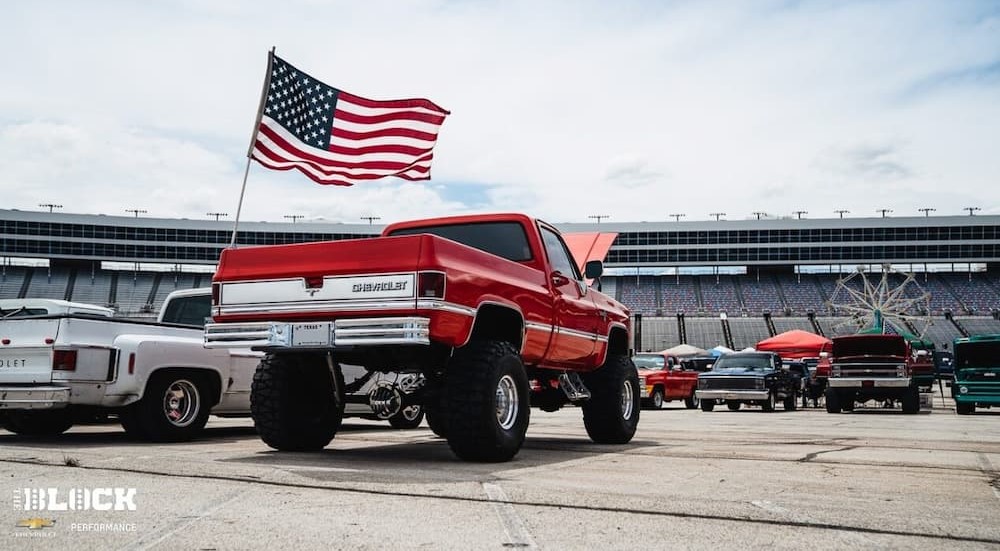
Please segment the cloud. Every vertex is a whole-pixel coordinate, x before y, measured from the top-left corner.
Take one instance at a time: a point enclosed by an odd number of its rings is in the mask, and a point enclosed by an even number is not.
[[[887,145],[856,145],[850,147],[829,149],[821,153],[816,162],[818,166],[844,177],[865,181],[882,181],[897,180],[909,177],[913,173],[901,161],[901,154],[895,146]]]

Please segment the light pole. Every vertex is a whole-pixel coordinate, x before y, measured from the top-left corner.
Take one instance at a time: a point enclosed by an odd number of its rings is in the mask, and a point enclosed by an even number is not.
[[[596,219],[598,224],[600,223],[602,219],[611,217],[608,215],[599,214],[597,215],[589,215],[588,218],[595,219]]]
[[[876,212],[880,212],[882,214],[882,218],[886,218],[887,213],[890,213],[894,211],[891,209],[876,209]]]
[[[933,208],[925,207],[927,208],[922,208],[916,209],[919,211],[924,213],[925,217],[929,217],[929,213],[937,210],[935,209],[937,208]]]
[[[304,215],[283,215],[283,218],[292,220],[292,224],[297,222],[297,220],[304,218]]]
[[[757,220],[760,220],[762,216],[766,216],[768,214],[765,212],[760,211],[756,211],[751,214],[755,215]]]
[[[37,205],[43,208],[48,208],[50,213],[53,212],[54,207],[55,208],[63,208],[63,206],[58,204],[46,203],[42,204]]]
[[[363,217],[359,217],[363,220],[368,220],[370,225],[372,225],[374,220],[380,220],[380,217],[376,216],[361,216]]]
[[[979,207],[966,207],[962,209],[965,210],[969,211],[969,216],[973,216],[975,211],[978,211],[982,209]]]
[[[673,213],[668,215],[668,216],[672,217],[676,220],[675,221],[679,222],[680,218],[686,216],[686,214],[682,213]]]
[[[125,209],[125,212],[133,213],[136,218],[137,218],[139,214],[143,214],[148,212],[144,209]]]
[[[727,214],[723,212],[717,212],[715,213],[710,213],[710,216],[714,216],[716,219],[716,221],[719,221],[721,216],[725,216]]]
[[[228,216],[228,213],[220,212],[209,212],[205,214],[209,215],[207,216],[214,216],[216,221],[218,221],[220,217],[224,217]]]
[[[851,211],[844,209],[837,209],[839,210],[835,210],[834,212],[839,214],[840,219],[843,219],[845,213],[849,213]]]
[[[798,211],[793,211],[794,215],[795,213],[797,217],[797,219],[801,219],[803,214],[807,214],[809,212],[800,210]]]

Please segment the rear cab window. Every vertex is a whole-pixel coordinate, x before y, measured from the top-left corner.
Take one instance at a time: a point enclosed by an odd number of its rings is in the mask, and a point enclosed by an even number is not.
[[[478,223],[454,224],[413,228],[404,228],[393,231],[388,235],[393,236],[424,234],[431,234],[454,241],[515,262],[527,262],[533,259],[532,253],[527,236],[522,225],[517,222],[476,222]]]

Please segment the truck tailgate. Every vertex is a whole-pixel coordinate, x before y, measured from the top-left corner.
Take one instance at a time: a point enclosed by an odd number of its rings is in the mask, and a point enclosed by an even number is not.
[[[217,275],[224,274],[226,281],[299,278],[362,273],[381,273],[413,270],[417,267],[421,235],[385,238],[371,238],[262,247],[225,248],[221,253]]]
[[[51,383],[53,346],[59,329],[60,319],[19,319],[0,321],[0,384],[10,384]]]

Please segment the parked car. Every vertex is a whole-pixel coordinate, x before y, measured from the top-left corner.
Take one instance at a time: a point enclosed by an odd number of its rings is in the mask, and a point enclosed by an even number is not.
[[[643,401],[643,405],[655,409],[661,409],[664,403],[676,400],[683,400],[688,409],[698,408],[699,402],[695,395],[698,374],[695,370],[686,369],[676,356],[661,353],[644,353],[636,354],[633,358],[633,362],[637,367],[640,380],[640,395]]]
[[[700,400],[701,410],[707,412],[713,410],[717,400],[723,401],[731,411],[737,411],[744,405],[758,405],[766,412],[774,411],[777,402],[781,401],[785,410],[790,411],[797,409],[797,404],[801,391],[801,375],[793,372],[787,366],[783,366],[780,356],[772,352],[738,352],[724,355],[715,362],[711,371],[699,374],[697,396]]]

